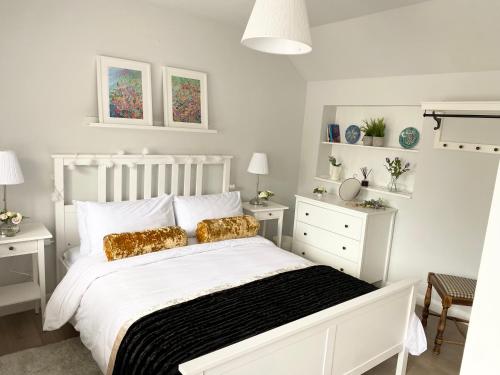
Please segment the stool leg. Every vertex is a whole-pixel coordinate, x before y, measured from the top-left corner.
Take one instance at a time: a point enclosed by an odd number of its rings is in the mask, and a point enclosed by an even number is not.
[[[449,306],[443,303],[443,307],[437,331],[437,334],[435,339],[435,343],[434,347],[433,352],[438,355],[440,354],[441,346],[443,342],[443,336],[446,326],[447,312],[449,308]]]
[[[432,291],[432,284],[430,281],[430,274],[428,280],[428,285],[424,301],[424,307],[422,313],[422,317],[421,321],[424,328],[426,328],[429,314],[429,309],[431,301]]]

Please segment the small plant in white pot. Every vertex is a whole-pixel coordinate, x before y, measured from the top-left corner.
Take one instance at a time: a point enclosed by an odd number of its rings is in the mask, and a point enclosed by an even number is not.
[[[362,129],[360,129],[364,134],[362,141],[364,146],[372,146],[373,142],[373,130],[371,125],[366,121],[364,121],[365,125],[360,128]]]
[[[384,118],[378,118],[368,120],[370,121],[364,120],[365,126],[363,126],[361,130],[365,133],[365,138],[368,133],[371,137],[372,145],[378,147],[383,147],[384,143],[385,131],[386,126]],[[363,139],[363,144],[367,145],[364,138]],[[366,141],[368,142],[371,140],[369,139]]]
[[[341,177],[342,168],[342,164],[341,163],[337,163],[337,159],[333,156],[329,156],[330,168],[330,179],[334,181],[339,181]]]

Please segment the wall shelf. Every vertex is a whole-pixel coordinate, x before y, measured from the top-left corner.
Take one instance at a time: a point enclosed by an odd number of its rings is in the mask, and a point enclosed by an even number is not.
[[[406,152],[417,153],[420,151],[417,149],[408,149],[397,147],[386,147],[370,146],[366,146],[362,144],[337,143],[331,142],[321,141],[322,144],[339,146],[344,147],[359,147],[370,150],[382,150],[391,151]]]
[[[217,134],[219,131],[212,129],[204,129],[186,128],[174,127],[159,125],[150,126],[146,125],[119,124],[115,124],[99,123],[92,122],[87,124],[89,127],[100,128],[124,129],[131,130],[140,130],[159,131],[182,132],[198,133]]]
[[[412,193],[410,192],[403,191],[393,192],[389,191],[386,187],[378,186],[371,186],[367,187],[361,187],[362,190],[393,196],[401,198],[411,199],[412,197]],[[342,183],[340,182],[331,180],[328,176],[318,176],[314,177],[315,180],[333,184],[334,185],[338,186]]]

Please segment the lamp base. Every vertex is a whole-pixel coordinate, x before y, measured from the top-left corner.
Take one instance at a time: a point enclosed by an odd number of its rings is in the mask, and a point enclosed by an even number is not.
[[[263,200],[257,197],[255,197],[248,202],[251,204],[257,206],[267,206],[267,203]]]

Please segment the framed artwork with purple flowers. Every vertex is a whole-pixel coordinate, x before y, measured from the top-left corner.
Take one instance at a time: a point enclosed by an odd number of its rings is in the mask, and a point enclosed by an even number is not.
[[[98,96],[99,118],[99,123],[109,123],[137,125],[153,125],[152,112],[151,75],[150,64],[146,63],[110,57],[104,56],[98,56],[97,61],[97,76]]]
[[[165,125],[168,126],[189,128],[202,129],[208,129],[207,79],[206,73],[169,67],[163,67],[163,89],[164,107]]]

